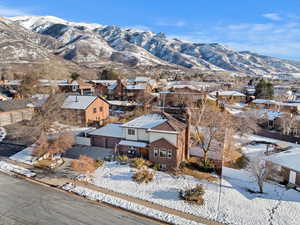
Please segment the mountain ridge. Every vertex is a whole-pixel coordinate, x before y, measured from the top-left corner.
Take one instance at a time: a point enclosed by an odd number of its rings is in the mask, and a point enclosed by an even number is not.
[[[58,47],[53,46],[53,53],[66,59],[91,68],[98,68],[107,65],[116,65],[134,68],[142,67],[147,69],[158,68],[178,69],[198,71],[228,71],[234,73],[241,73],[249,75],[262,75],[280,73],[300,73],[300,63],[296,61],[287,60],[266,56],[248,51],[236,51],[217,43],[196,43],[184,41],[177,39],[170,39],[163,33],[154,33],[154,32],[128,28],[121,28],[117,26],[71,22],[52,16],[24,16],[22,17],[8,18],[27,29],[36,33],[52,37],[58,41]]]

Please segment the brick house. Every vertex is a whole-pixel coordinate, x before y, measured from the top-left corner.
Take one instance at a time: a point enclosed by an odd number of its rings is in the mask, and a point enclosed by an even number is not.
[[[114,147],[116,154],[127,155],[130,157],[142,157],[154,163],[158,163],[161,169],[171,169],[178,168],[182,161],[188,158],[189,152],[189,126],[184,123],[179,121],[167,113],[161,112],[154,112],[139,117],[124,124],[111,124],[90,133],[93,145],[104,147]]]
[[[125,81],[122,80],[118,78],[116,82],[112,84],[107,87],[108,91],[107,93],[108,95],[108,100],[126,100],[126,95],[125,90],[126,92],[126,86]]]
[[[298,148],[293,148],[295,149],[288,150],[281,152],[273,154],[266,159],[266,161],[267,165],[278,171],[280,176],[282,180],[278,180],[281,181],[294,185],[300,186],[300,163],[299,165],[300,159],[300,149]],[[276,173],[274,173],[275,177]]]
[[[212,96],[218,99],[219,100],[228,101],[226,102],[231,101],[238,102],[245,102],[246,100],[246,95],[237,91],[215,91],[210,93],[208,93]]]
[[[108,87],[115,84],[118,81],[114,80],[92,80],[88,82],[91,83],[93,85],[94,89],[94,94],[98,96],[108,96]]]
[[[94,96],[79,96],[73,95],[67,97],[64,102],[62,106],[63,112],[64,122],[74,125],[82,126],[86,126],[95,124],[96,125],[100,125],[104,123],[104,121],[108,119],[109,115],[109,103],[104,99],[100,97]]]
[[[94,89],[93,84],[88,83],[80,80],[73,80],[75,81],[64,83],[58,84],[59,89],[63,92],[70,93],[77,93],[81,95],[93,95],[94,91]]]

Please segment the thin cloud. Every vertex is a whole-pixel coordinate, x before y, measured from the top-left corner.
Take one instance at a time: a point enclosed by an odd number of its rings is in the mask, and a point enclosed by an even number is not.
[[[171,21],[159,20],[161,21],[157,21],[155,25],[160,26],[176,27],[183,27],[187,25],[188,24],[184,21],[183,20]]]
[[[281,21],[282,19],[282,17],[277,13],[265,13],[267,14],[263,14],[263,18],[264,17],[271,20],[276,21]]]
[[[0,5],[0,16],[7,17],[22,16],[26,15],[30,15],[31,14],[25,11],[26,10],[12,8],[4,6],[5,5]]]

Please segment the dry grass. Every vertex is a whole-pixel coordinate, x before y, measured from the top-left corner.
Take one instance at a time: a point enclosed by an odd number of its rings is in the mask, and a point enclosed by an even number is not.
[[[149,162],[142,158],[134,158],[133,160],[132,158],[131,165],[131,166],[138,169],[143,169],[141,168],[145,167],[149,166]]]
[[[191,176],[197,179],[204,180],[206,180],[210,182],[217,182],[218,180],[218,178],[214,176],[209,173],[207,173],[191,169],[187,168],[182,168],[181,171],[183,174]]]
[[[141,169],[143,170],[138,170],[134,175],[133,173],[132,179],[138,183],[140,184],[141,183],[148,183],[152,181],[155,175],[154,172],[150,172],[152,171],[145,169]]]
[[[116,157],[117,161],[118,161],[122,163],[128,163],[129,159],[127,155],[119,155]]]
[[[180,191],[180,195],[181,199],[182,199],[188,202],[188,203],[200,205],[204,205],[204,201],[203,196],[205,193],[205,189],[204,191],[203,185],[199,184],[195,187],[190,189]]]
[[[79,159],[74,159],[71,163],[71,168],[75,171],[86,173],[88,174],[94,172],[96,169],[96,163],[94,159],[84,155],[80,155]]]

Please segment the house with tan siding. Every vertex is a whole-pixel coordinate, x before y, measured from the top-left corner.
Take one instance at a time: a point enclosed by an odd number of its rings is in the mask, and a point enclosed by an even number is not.
[[[67,124],[82,126],[82,127],[90,125],[101,125],[108,119],[109,115],[109,103],[104,99],[100,97],[96,96],[85,96],[71,95],[66,98],[62,106],[63,112],[64,122],[69,123]]]

